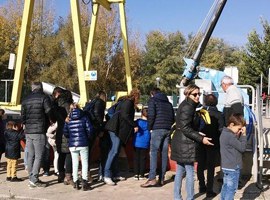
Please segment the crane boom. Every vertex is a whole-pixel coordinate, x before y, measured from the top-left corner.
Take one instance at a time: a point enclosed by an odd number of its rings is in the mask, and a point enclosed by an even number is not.
[[[217,23],[225,5],[227,1],[228,0],[219,0],[219,2],[217,3],[214,11],[206,29],[203,35],[203,37],[199,45],[198,46],[196,51],[192,59],[191,59],[184,58],[186,64],[184,72],[182,76],[181,82],[180,86],[181,85],[185,86],[188,85],[191,80],[196,76],[198,72],[198,68],[200,61],[200,60],[205,49],[212,34]]]

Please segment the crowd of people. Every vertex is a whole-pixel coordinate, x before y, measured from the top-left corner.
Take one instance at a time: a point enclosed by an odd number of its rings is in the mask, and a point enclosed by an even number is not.
[[[232,199],[237,189],[242,165],[242,154],[246,149],[245,122],[243,115],[243,98],[240,91],[233,83],[233,79],[228,76],[224,76],[221,81],[221,86],[226,95],[223,113],[217,110],[218,99],[214,94],[204,94],[204,101],[200,103],[201,90],[196,84],[189,84],[184,91],[185,99],[179,104],[176,114],[166,95],[158,88],[154,88],[150,93],[150,97],[147,106],[141,109],[141,117],[135,121],[135,112],[140,99],[140,93],[139,89],[134,89],[127,95],[119,98],[114,107],[113,113],[105,116],[107,94],[103,91],[98,92],[96,96],[82,108],[73,101],[71,92],[56,86],[51,96],[46,95],[43,91],[42,85],[39,81],[32,84],[32,92],[22,102],[20,123],[13,121],[4,121],[5,110],[0,109],[0,157],[4,152],[7,159],[7,175],[6,180],[15,182],[22,181],[17,175],[16,170],[21,154],[21,139],[26,141],[24,164],[29,176],[29,188],[46,187],[48,183],[41,181],[40,176],[41,169],[43,169],[43,175],[50,175],[50,152],[53,152],[53,169],[59,183],[72,186],[77,190],[81,189],[85,191],[91,189],[91,176],[90,172],[92,151],[97,138],[99,142],[99,180],[108,185],[116,185],[117,181],[125,180],[125,176],[121,176],[119,172],[118,160],[121,147],[125,146],[131,139],[134,149],[134,167],[134,180],[141,180],[146,179],[146,162],[149,151],[150,169],[146,182],[140,186],[144,188],[165,185],[165,176],[167,168],[169,143],[171,147],[171,159],[176,161],[176,172],[174,182],[174,200],[183,200],[181,192],[182,182],[185,177],[186,185],[187,199],[194,199],[194,170],[195,162],[198,163],[197,172],[200,193],[206,193],[206,197],[214,197],[218,194],[213,189],[214,176],[218,155],[221,155],[221,168],[223,172],[223,184],[221,192],[221,199]],[[160,153],[161,167],[158,166],[158,151]],[[175,130],[172,136],[171,129],[175,123]],[[207,168],[207,177],[205,180],[204,173]],[[156,179],[158,167],[158,179]],[[78,174],[81,169],[81,176]]]

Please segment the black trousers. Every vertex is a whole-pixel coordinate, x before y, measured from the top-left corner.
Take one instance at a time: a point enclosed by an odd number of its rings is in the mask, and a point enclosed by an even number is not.
[[[71,153],[59,153],[58,164],[58,169],[59,173],[72,173],[72,162]]]
[[[219,150],[218,148],[214,148],[208,147],[204,145],[200,144],[197,148],[197,159],[198,163],[197,170],[197,175],[199,182],[199,187],[202,188],[206,188],[207,191],[213,191],[213,185],[214,179],[215,167],[217,156],[219,152]],[[207,169],[207,184],[205,184],[205,181],[204,170]]]
[[[134,150],[134,171],[135,175],[137,175],[144,176],[145,172],[146,161],[146,157],[147,149],[143,148],[139,148],[135,147]]]

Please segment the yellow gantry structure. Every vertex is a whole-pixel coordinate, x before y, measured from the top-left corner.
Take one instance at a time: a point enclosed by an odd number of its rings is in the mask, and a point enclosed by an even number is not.
[[[124,57],[125,60],[126,76],[127,91],[130,92],[132,88],[130,67],[129,50],[127,30],[126,22],[125,5],[125,0],[92,0],[93,8],[90,29],[86,55],[82,46],[81,25],[80,11],[79,0],[70,0],[71,11],[73,26],[77,67],[78,77],[79,82],[80,100],[79,104],[84,105],[89,100],[88,93],[84,73],[84,71],[89,71],[91,68],[90,64],[91,64],[92,55],[96,28],[98,21],[98,15],[100,6],[102,6],[109,11],[111,10],[111,4],[116,3],[119,5],[119,9],[121,29],[123,41]],[[1,107],[6,107],[17,110],[20,103],[24,74],[26,53],[27,52],[29,35],[30,31],[33,12],[35,0],[25,0],[24,4],[24,8],[22,20],[22,24],[20,33],[16,64],[13,87],[12,91],[11,102],[0,102]]]

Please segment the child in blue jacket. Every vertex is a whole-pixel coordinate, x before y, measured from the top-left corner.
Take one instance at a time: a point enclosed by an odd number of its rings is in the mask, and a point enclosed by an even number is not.
[[[142,116],[141,118],[136,120],[136,123],[138,127],[138,132],[135,133],[133,142],[134,148],[134,170],[135,174],[134,179],[137,180],[141,180],[145,179],[144,175],[145,175],[146,155],[148,148],[149,150],[150,142],[150,133],[148,129],[147,115],[148,109],[143,107],[142,112]]]

